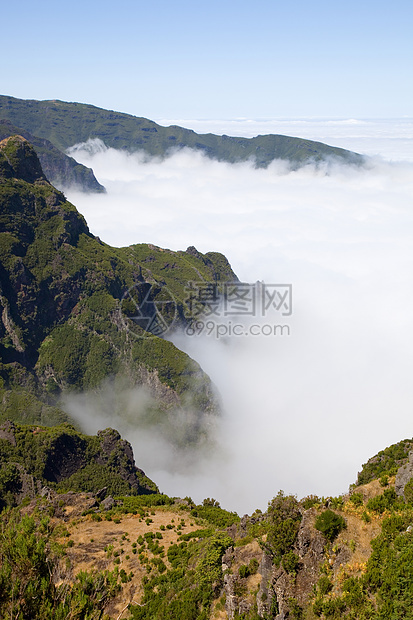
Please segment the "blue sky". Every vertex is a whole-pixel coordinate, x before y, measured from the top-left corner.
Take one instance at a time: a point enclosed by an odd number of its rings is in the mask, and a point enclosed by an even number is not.
[[[2,7],[2,38],[3,60],[0,73],[2,93],[24,98],[80,101],[151,118],[214,118],[341,117],[368,118],[412,116],[413,84],[412,60],[413,6],[409,0],[332,3],[323,0],[286,2],[259,0],[254,3],[241,1],[177,2],[155,1],[73,1],[66,3],[43,1],[35,3],[17,0]]]

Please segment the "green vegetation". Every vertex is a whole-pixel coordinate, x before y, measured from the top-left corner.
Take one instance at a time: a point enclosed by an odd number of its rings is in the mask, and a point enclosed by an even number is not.
[[[118,571],[95,573],[80,572],[72,583],[68,578],[59,587],[54,584],[53,573],[64,556],[64,548],[56,542],[56,532],[47,518],[38,516],[22,516],[15,510],[2,513],[1,528],[0,561],[0,617],[5,620],[11,620],[17,618],[24,620],[63,620],[67,619],[92,620],[102,618],[102,614],[108,602],[119,590],[118,579]]]
[[[351,576],[345,579],[343,586],[343,594],[334,598],[329,597],[330,588],[327,577],[321,577],[318,586],[318,592],[312,609],[316,615],[325,618],[336,618],[343,617],[352,620],[384,620],[404,618],[411,620],[413,616],[413,581],[411,577],[411,569],[413,558],[413,535],[411,529],[413,514],[410,509],[406,508],[399,514],[394,514],[383,521],[381,534],[372,541],[372,554],[367,563],[366,572],[360,577]]]
[[[295,570],[296,564],[293,551],[293,546],[296,540],[301,520],[301,515],[299,503],[295,497],[291,495],[287,496],[281,490],[276,497],[269,503],[268,510],[268,518],[269,522],[267,540],[262,546],[270,553],[274,563],[277,567],[285,558],[286,571],[288,569]]]
[[[393,487],[385,489],[383,493],[369,499],[366,506],[368,510],[381,514],[387,510],[391,510],[401,503],[404,500],[399,500]]]
[[[351,620],[413,620],[413,480],[405,486],[405,501],[396,495],[392,478],[413,447],[413,440],[405,440],[386,449],[368,461],[359,475],[358,485],[378,478],[382,489],[364,505],[363,493],[355,491],[346,507],[343,497],[323,498],[309,496],[300,502],[281,491],[269,504],[266,514],[256,511],[249,523],[208,497],[197,507],[190,498],[180,501],[159,493],[156,485],[135,467],[131,447],[114,429],[106,429],[93,438],[77,431],[61,407],[62,394],[75,399],[81,391],[93,392],[96,402],[102,402],[109,391],[120,410],[127,410],[127,390],[142,385],[153,390],[138,417],[141,426],[154,425],[181,446],[205,439],[207,425],[198,424],[202,415],[217,414],[218,407],[208,378],[194,361],[155,333],[161,323],[186,325],[188,310],[188,282],[195,280],[218,287],[235,278],[226,258],[216,253],[201,254],[193,247],[184,252],[173,252],[145,244],[113,249],[91,235],[82,216],[46,180],[31,145],[16,136],[2,143],[0,153],[0,420],[10,420],[0,425],[0,617],[6,620],[103,619],[107,604],[134,576],[125,562],[136,561],[145,571],[143,600],[129,606],[129,620],[210,620],[213,599],[219,612],[224,610],[225,598],[222,556],[230,546],[237,563],[228,562],[235,595],[253,601],[248,611],[235,610],[234,619],[258,620],[258,591],[267,606],[263,618],[275,617],[283,606],[290,618],[347,618]],[[82,543],[74,542],[65,526],[53,526],[47,515],[66,519],[64,491],[110,494],[116,498],[100,504],[88,496],[72,523],[119,528],[127,515],[136,515],[139,532],[134,543],[124,531],[119,544],[105,542],[105,560],[116,564],[114,572],[72,574],[67,554],[83,553]],[[307,521],[298,538],[303,511],[311,507],[317,515],[315,526],[331,544],[347,524],[337,511],[350,509],[351,517],[366,534],[382,523],[381,533],[373,540],[370,560],[338,567],[341,544],[324,546]],[[95,123],[96,135],[112,136],[116,124],[130,128],[134,148],[147,148],[149,152],[165,154],[165,138],[179,146],[185,130],[170,127],[164,134],[150,121],[109,113]],[[68,120],[68,109],[77,116],[76,129],[90,136],[90,118],[103,112],[88,106],[49,101],[50,109],[63,121],[52,129],[55,140],[80,139]],[[276,141],[285,157],[304,162],[314,145],[262,136],[255,140],[257,165],[266,165]],[[189,131],[199,148],[218,158],[236,158],[243,145],[236,139],[222,139],[216,151],[216,136],[201,137]],[[305,609],[301,593],[305,544],[309,546],[321,568],[312,575],[311,609]],[[262,590],[249,591],[260,579],[247,579],[261,569],[258,560],[249,555],[259,543],[276,567]],[[146,300],[152,311],[158,301],[163,314],[153,313],[154,323],[146,328],[136,320],[136,310]],[[24,115],[46,131],[45,119],[33,111],[38,102],[23,102]],[[174,510],[174,518],[156,528],[155,508]],[[347,554],[363,549],[357,532],[342,546]],[[188,408],[196,408],[195,424],[176,425]],[[290,589],[280,601],[273,580],[275,573]],[[42,498],[29,502],[43,485]],[[96,546],[95,531],[87,544]],[[199,526],[196,531],[187,531],[187,524]],[[271,563],[265,555],[261,566]]]
[[[202,518],[215,526],[220,528],[229,527],[233,524],[239,523],[240,517],[234,512],[230,512],[220,507],[219,503],[215,500],[209,498],[204,500],[203,505],[196,506],[192,509],[190,514],[194,517]]]
[[[77,431],[73,426],[66,424],[50,428],[7,423],[0,427],[3,436],[0,440],[0,505],[15,505],[24,479],[31,480],[29,488],[34,488],[34,480],[59,492],[82,491],[96,492],[106,486],[108,495],[123,494],[134,495],[157,492],[157,486],[147,478],[143,472],[135,467],[132,452],[128,443],[120,438],[119,434],[111,428],[99,432],[97,436],[87,436]]]
[[[317,518],[315,524],[315,528],[318,530],[331,542],[335,539],[342,530],[345,529],[346,525],[345,519],[340,515],[329,509],[327,509],[320,514]]]
[[[357,492],[353,492],[350,497],[350,500],[356,507],[364,505],[363,504],[363,496],[361,493]]]
[[[375,456],[371,458],[362,466],[362,470],[358,475],[357,482],[357,486],[368,483],[375,479],[383,479],[384,476],[392,476],[396,474],[399,467],[407,461],[409,452],[413,449],[413,440],[409,439],[404,440],[392,445],[381,451]]]
[[[299,556],[291,550],[285,553],[282,558],[281,563],[282,566],[286,572],[293,575],[297,574],[300,562]]]
[[[222,568],[222,556],[227,548],[235,542],[226,534],[222,532],[215,532],[204,538],[196,541],[182,542],[178,545],[171,545],[168,550],[168,559],[172,566],[170,570],[161,572],[146,580],[144,584],[144,596],[141,606],[131,604],[130,609],[133,620],[208,620],[210,616],[210,607],[215,591],[219,591],[223,581]]]
[[[244,564],[240,566],[239,571],[239,576],[242,578],[246,578],[257,573],[259,567],[259,563],[257,559],[252,557],[248,565]]]
[[[51,142],[43,138],[39,138],[24,129],[15,126],[7,120],[0,120],[0,141],[13,135],[21,135],[33,145],[41,164],[46,177],[53,185],[59,189],[63,189],[70,186],[84,191],[93,192],[105,192],[103,186],[98,183],[94,175],[92,170],[79,163],[54,146]]]

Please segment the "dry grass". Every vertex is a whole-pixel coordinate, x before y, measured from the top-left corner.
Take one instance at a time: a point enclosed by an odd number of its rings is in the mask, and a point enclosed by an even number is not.
[[[166,566],[171,568],[166,556],[170,545],[177,543],[180,535],[200,529],[188,512],[179,508],[157,507],[149,510],[149,517],[153,521],[148,525],[140,515],[115,515],[120,522],[108,521],[104,519],[100,521],[93,520],[91,515],[71,518],[71,515],[77,515],[78,511],[74,505],[64,507],[66,526],[72,546],[67,548],[67,555],[63,562],[70,562],[70,575],[72,580],[79,571],[91,571],[114,570],[116,566],[132,577],[130,581],[122,584],[121,591],[104,612],[112,618],[120,619],[128,616],[127,605],[132,602],[140,603],[143,594],[142,579],[148,572],[147,568],[150,564],[141,563],[139,556],[139,544],[134,545],[139,537],[148,532],[160,532],[163,538],[156,541],[164,548],[164,555],[162,559]],[[158,557],[146,548],[143,553],[148,560]],[[59,574],[67,576],[67,571],[62,568]],[[181,529],[177,531],[183,519],[186,525],[181,525]],[[167,529],[168,524],[171,529]]]

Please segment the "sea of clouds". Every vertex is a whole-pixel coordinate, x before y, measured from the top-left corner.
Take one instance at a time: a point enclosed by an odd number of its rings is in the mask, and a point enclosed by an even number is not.
[[[101,144],[77,145],[71,155],[92,169],[107,189],[107,195],[85,195],[68,190],[66,194],[84,215],[92,232],[111,245],[121,246],[145,242],[176,250],[195,245],[200,252],[217,251],[224,253],[242,282],[292,283],[292,316],[271,319],[290,326],[290,335],[222,338],[174,334],[173,341],[198,361],[217,386],[222,399],[224,413],[217,430],[217,447],[178,467],[176,451],[168,452],[168,443],[135,429],[133,411],[126,420],[112,420],[133,444],[137,464],[170,495],[191,495],[197,502],[208,496],[218,498],[223,506],[243,513],[263,508],[279,489],[302,496],[312,493],[332,496],[346,491],[369,456],[393,443],[412,436],[413,386],[410,378],[413,359],[413,124],[408,118],[395,121],[318,120],[250,121],[172,121],[199,131],[248,136],[260,133],[284,133],[318,140],[371,155],[368,165],[361,169],[330,163],[324,168],[309,166],[291,172],[283,162],[274,162],[265,171],[247,163],[232,165],[209,160],[199,153],[184,149],[161,162],[108,149]],[[111,422],[99,408],[89,404],[77,412],[89,433]]]

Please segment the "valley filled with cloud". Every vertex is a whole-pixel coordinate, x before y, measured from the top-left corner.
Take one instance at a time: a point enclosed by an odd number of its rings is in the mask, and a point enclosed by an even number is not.
[[[292,315],[270,319],[289,326],[289,335],[267,335],[220,338],[213,334],[189,335],[177,333],[167,336],[199,362],[214,382],[222,398],[223,415],[215,431],[215,452],[208,450],[180,466],[180,455],[161,442],[160,450],[148,449],[148,437],[134,427],[133,417],[117,426],[133,444],[136,460],[167,494],[192,495],[197,502],[208,495],[225,500],[225,507],[244,513],[264,507],[280,488],[289,493],[329,495],[345,492],[364,462],[384,447],[412,435],[410,425],[413,400],[410,375],[413,359],[412,313],[413,301],[412,267],[413,263],[413,191],[412,122],[394,122],[358,122],[302,121],[301,133],[296,121],[275,124],[249,121],[254,130],[310,137],[371,155],[364,168],[341,166],[332,161],[322,166],[309,165],[293,172],[284,162],[274,162],[266,169],[255,169],[253,162],[233,165],[210,160],[198,152],[182,149],[163,161],[116,151],[96,142],[71,149],[72,156],[92,169],[107,189],[106,195],[89,195],[66,191],[68,197],[84,215],[92,232],[109,244],[121,246],[147,242],[174,250],[195,246],[201,252],[216,251],[224,253],[242,282],[292,285]],[[223,132],[242,128],[248,121],[221,122]],[[102,427],[97,411],[90,414],[88,432]],[[218,130],[206,121],[193,121],[195,131]],[[268,323],[267,316],[255,320]]]

